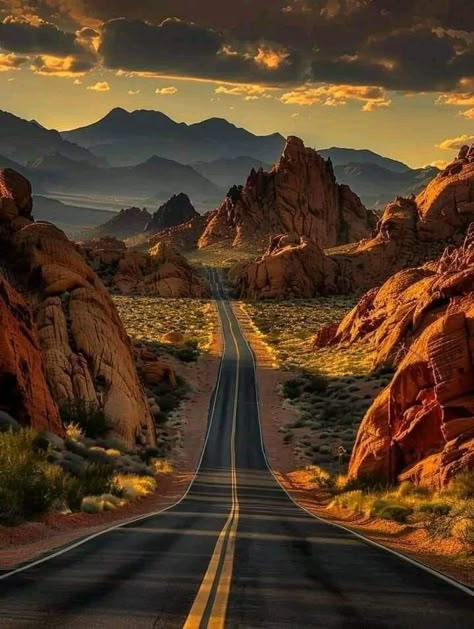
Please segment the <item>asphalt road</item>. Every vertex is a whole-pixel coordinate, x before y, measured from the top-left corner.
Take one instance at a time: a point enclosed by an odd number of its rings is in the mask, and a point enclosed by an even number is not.
[[[0,627],[63,628],[125,627],[168,628],[226,627],[402,628],[452,629],[474,627],[474,598],[434,575],[343,530],[310,516],[292,502],[269,472],[261,442],[253,357],[219,285],[214,284],[224,334],[225,351],[209,415],[208,437],[198,473],[185,498],[169,510],[110,531],[18,573],[0,576]]]

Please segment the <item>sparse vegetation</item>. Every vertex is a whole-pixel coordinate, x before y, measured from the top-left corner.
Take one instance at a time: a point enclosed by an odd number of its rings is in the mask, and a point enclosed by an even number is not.
[[[94,403],[81,399],[72,399],[61,406],[60,411],[62,421],[68,428],[71,433],[79,433],[93,439],[103,437],[108,433],[109,427],[103,410]]]
[[[193,299],[172,299],[153,297],[138,297],[114,296],[114,300],[121,318],[128,333],[134,340],[144,342],[160,352],[169,353],[186,362],[196,360],[201,352],[207,351],[211,342],[217,316],[214,303],[207,300]],[[176,344],[163,341],[163,337],[172,331],[182,335],[184,341]]]
[[[57,436],[28,429],[0,433],[0,522],[13,523],[22,519],[34,517],[51,510],[84,511],[91,514],[119,507],[127,502],[145,496],[156,488],[155,473],[167,473],[170,468],[166,461],[153,457],[151,452],[130,450],[117,442],[108,443],[103,440],[92,441],[75,428],[69,431],[65,440]]]
[[[326,325],[339,322],[358,300],[354,297],[343,296],[275,302],[245,302],[244,307],[258,332],[262,336],[274,355],[276,362],[281,368],[299,374],[283,384],[281,394],[299,413],[298,420],[285,428],[293,432],[294,439],[285,434],[286,443],[291,442],[296,456],[302,463],[312,462],[331,472],[343,472],[348,462],[358,428],[363,417],[375,398],[390,381],[393,371],[389,368],[373,370],[373,349],[365,343],[314,349],[312,340],[317,330]]]

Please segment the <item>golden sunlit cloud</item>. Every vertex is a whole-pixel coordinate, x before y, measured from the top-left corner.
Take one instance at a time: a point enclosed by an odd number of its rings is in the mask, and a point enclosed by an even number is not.
[[[257,85],[219,85],[215,90],[215,94],[221,94],[235,96],[240,96],[244,97],[244,100],[249,101],[256,100],[262,98],[272,98],[271,94],[268,93],[268,88]]]
[[[82,81],[78,79],[75,79],[73,83],[75,85],[81,85],[82,83]]]
[[[175,95],[178,91],[177,87],[172,86],[168,86],[170,87],[158,88],[155,90],[155,94],[160,95]]]
[[[128,90],[128,95],[132,96],[136,95],[140,93],[140,90]]]
[[[441,160],[435,160],[433,161],[429,164],[426,166],[430,166],[435,167],[441,170],[443,170],[449,163],[449,161],[439,159]]]
[[[0,53],[0,72],[3,72],[15,70],[19,70],[21,65],[27,60],[25,57],[19,57],[14,54],[6,54]]]
[[[436,101],[436,104],[448,105],[459,106],[470,106],[474,105],[474,92],[465,92],[461,93],[444,94],[440,95]]]
[[[445,150],[458,150],[464,145],[469,145],[474,143],[474,135],[470,135],[464,134],[464,135],[442,141],[440,144],[436,145],[436,147]]]
[[[326,85],[315,88],[307,87],[302,87],[286,93],[281,96],[280,101],[286,105],[293,105],[308,106],[316,104],[321,104],[327,106],[339,106],[347,104],[348,100],[362,101],[364,104],[362,108],[363,111],[370,112],[381,107],[388,107],[392,102],[386,98],[385,92],[382,87],[372,86],[330,85]]]
[[[88,90],[99,92],[105,92],[110,91],[110,87],[107,81],[103,81],[105,82],[98,82],[95,84],[87,87],[87,91]]]
[[[74,56],[60,57],[49,55],[42,55],[37,57],[36,57],[31,66],[31,68],[36,74],[45,76],[72,77],[83,76],[86,72],[82,70],[77,70],[77,61]]]
[[[269,70],[277,70],[285,61],[289,57],[289,53],[285,51],[280,51],[267,47],[259,47],[257,55],[254,58],[255,62]]]
[[[462,113],[463,116],[468,119],[473,119],[474,121],[474,108],[472,108],[468,110],[463,112]]]

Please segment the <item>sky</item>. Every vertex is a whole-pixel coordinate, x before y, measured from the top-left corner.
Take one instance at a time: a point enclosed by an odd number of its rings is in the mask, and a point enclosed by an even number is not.
[[[307,145],[322,148],[340,146],[371,149],[414,166],[441,165],[452,159],[461,144],[474,142],[474,2],[470,0],[232,0],[133,0],[0,0],[0,108],[27,119],[34,119],[49,128],[63,130],[83,126],[101,118],[113,107],[160,110],[177,121],[194,122],[211,117],[222,117],[257,134],[279,133],[300,135]]]

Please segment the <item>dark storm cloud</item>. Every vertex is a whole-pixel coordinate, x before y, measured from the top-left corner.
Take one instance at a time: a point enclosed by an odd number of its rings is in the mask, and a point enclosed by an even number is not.
[[[62,31],[53,24],[44,22],[37,24],[33,24],[25,20],[18,19],[11,17],[6,17],[0,24],[0,46],[5,49],[13,52],[28,53],[40,53],[61,56],[66,56],[74,53],[77,49],[75,34]]]
[[[236,41],[217,30],[182,21],[176,18],[168,18],[158,25],[138,20],[116,19],[104,24],[99,52],[103,57],[104,65],[109,68],[138,72],[169,74],[230,81],[294,81],[301,73],[301,61],[299,55],[286,50],[275,48],[269,43],[235,48]]]
[[[297,84],[308,80],[366,85],[372,84],[392,89],[423,91],[455,89],[460,79],[474,76],[474,0],[235,0],[231,3],[212,0],[67,0],[29,0],[29,12],[37,5],[39,14],[53,24],[44,24],[35,31],[13,24],[3,29],[3,47],[8,50],[49,54],[73,54],[70,50],[96,38],[95,32],[103,30],[100,50],[105,68],[247,82],[257,81],[278,84]],[[255,61],[261,46],[285,56],[283,61],[271,67],[263,54]],[[5,6],[18,16],[18,0],[4,0]],[[44,15],[49,6],[50,15]]]

